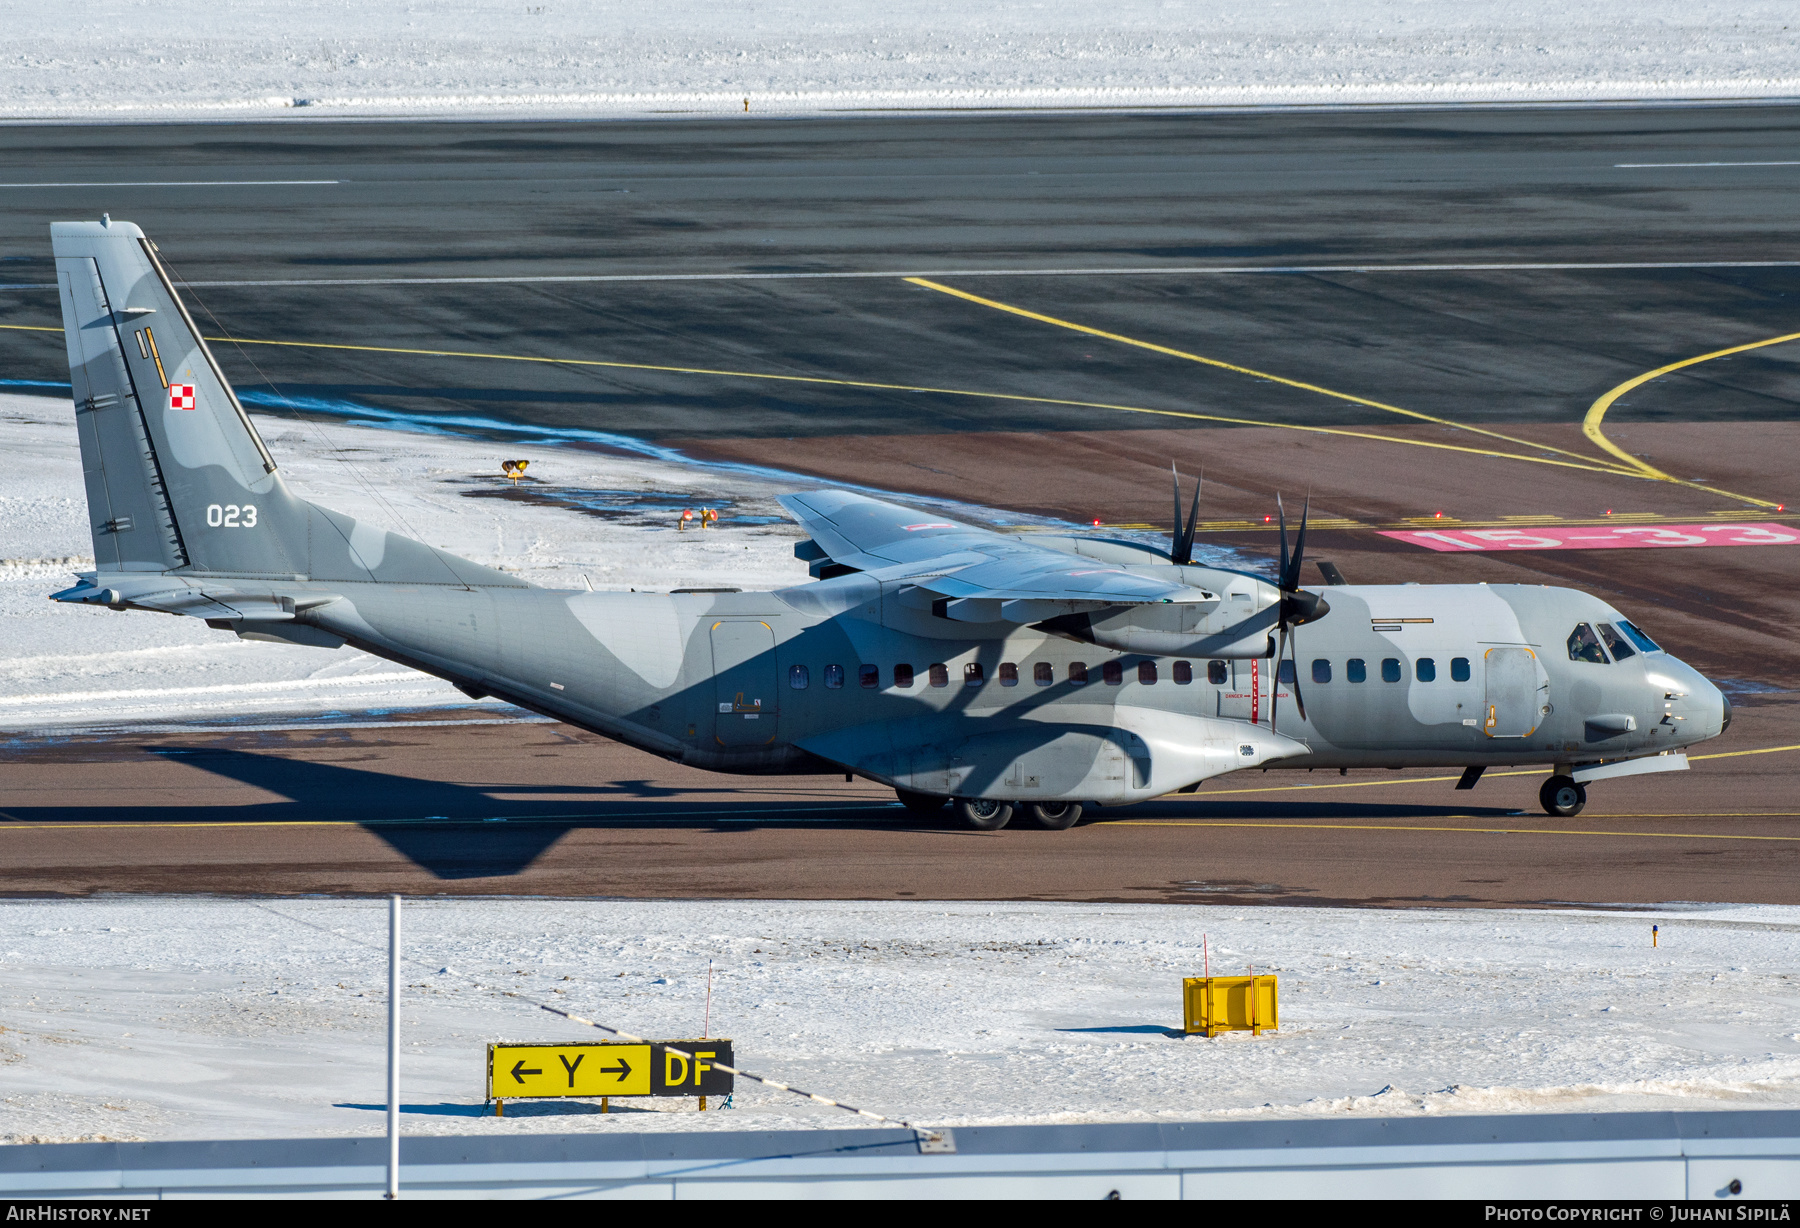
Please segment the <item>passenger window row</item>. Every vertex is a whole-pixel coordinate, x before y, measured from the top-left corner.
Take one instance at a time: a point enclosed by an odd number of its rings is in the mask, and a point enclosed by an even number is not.
[[[1422,657],[1414,659],[1413,670],[1415,679],[1422,683],[1435,682],[1438,677],[1437,661],[1430,657]],[[1350,658],[1344,662],[1345,680],[1353,685],[1367,682],[1368,673],[1366,660],[1359,658]],[[1381,680],[1392,684],[1401,681],[1403,674],[1402,661],[1397,658],[1385,658],[1380,663]],[[1332,663],[1327,659],[1313,659],[1311,667],[1311,680],[1317,684],[1327,684],[1333,681]],[[1467,657],[1454,657],[1450,664],[1450,678],[1456,682],[1468,682],[1471,677],[1471,664]],[[1279,680],[1290,683],[1294,680],[1291,662],[1283,662]]]
[[[1438,679],[1437,661],[1430,657],[1415,658],[1412,669],[1416,680],[1428,684]],[[1120,661],[1106,661],[1100,666],[1100,681],[1113,687],[1123,684],[1126,666]],[[1366,660],[1352,657],[1344,662],[1344,680],[1355,685],[1368,681]],[[908,690],[916,683],[914,666],[900,662],[892,667],[892,686]],[[1158,662],[1145,660],[1135,664],[1135,681],[1146,686],[1159,682]],[[1328,685],[1335,678],[1331,660],[1320,658],[1311,662],[1311,682]],[[1065,679],[1070,686],[1086,686],[1092,678],[1086,662],[1069,662]],[[925,667],[929,687],[944,688],[950,685],[949,666],[935,662]],[[880,666],[869,664],[858,665],[858,682],[862,689],[880,689]],[[1226,662],[1215,660],[1207,662],[1207,682],[1215,687],[1228,684],[1230,672]],[[1055,685],[1055,669],[1050,662],[1036,662],[1032,668],[1032,682],[1039,687]],[[1176,685],[1191,685],[1194,676],[1192,662],[1179,660],[1172,663],[1169,676]],[[1394,684],[1402,680],[1403,666],[1399,658],[1384,658],[1380,663],[1381,680]],[[986,680],[984,665],[974,661],[963,666],[963,686],[980,687]],[[996,679],[1003,688],[1019,684],[1019,665],[1004,661],[996,669]],[[1450,679],[1458,683],[1471,680],[1471,663],[1467,657],[1454,657],[1450,663]],[[826,689],[840,689],[846,684],[844,667],[833,664],[824,667],[823,678]],[[795,664],[789,668],[789,686],[801,691],[811,685],[808,666]],[[1276,672],[1278,683],[1292,685],[1297,681],[1293,661],[1281,661]],[[1604,657],[1575,657],[1573,636],[1571,640],[1571,658],[1604,661]],[[1632,654],[1627,645],[1618,658]]]
[[[891,669],[892,686],[909,690],[916,682],[915,668],[909,663],[896,663]],[[1107,685],[1120,686],[1125,678],[1125,665],[1118,661],[1106,661],[1100,667],[1100,680]],[[880,689],[881,669],[875,664],[860,664],[856,673],[861,689]],[[949,667],[942,662],[925,666],[928,685],[936,689],[950,686]],[[1159,680],[1159,669],[1156,661],[1139,661],[1134,668],[1137,683],[1154,686]],[[1066,680],[1071,686],[1085,686],[1090,680],[1090,668],[1085,662],[1072,662],[1067,665]],[[999,663],[995,677],[1003,688],[1019,685],[1019,665],[1012,662]],[[1056,681],[1054,665],[1039,661],[1032,666],[1032,682],[1038,686],[1052,686]],[[987,680],[983,664],[974,661],[963,666],[963,686],[979,687]],[[1193,663],[1181,659],[1172,664],[1169,677],[1179,686],[1193,683]],[[790,689],[803,690],[810,686],[810,671],[807,665],[795,664],[788,671]],[[826,689],[841,689],[845,683],[844,667],[833,664],[824,667],[823,678]],[[1209,662],[1208,679],[1216,685],[1225,681],[1224,662]]]

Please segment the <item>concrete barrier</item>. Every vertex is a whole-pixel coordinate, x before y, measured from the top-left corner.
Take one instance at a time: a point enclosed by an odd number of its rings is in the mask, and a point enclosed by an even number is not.
[[[952,1130],[953,1154],[922,1154],[915,1134],[884,1129],[434,1137],[402,1140],[402,1197],[819,1198],[1445,1198],[1671,1201],[1729,1199],[1734,1180],[1744,1199],[1800,1198],[1800,1111],[1712,1112],[1409,1117],[1383,1119],[977,1127]],[[21,1145],[0,1147],[0,1198],[381,1197],[385,1181],[385,1139],[363,1138]]]

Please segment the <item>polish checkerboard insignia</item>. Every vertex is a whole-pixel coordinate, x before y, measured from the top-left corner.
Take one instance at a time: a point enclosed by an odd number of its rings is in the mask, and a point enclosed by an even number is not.
[[[175,410],[186,410],[191,411],[196,409],[195,389],[193,385],[177,384],[171,384],[169,388],[170,400],[170,409]]]

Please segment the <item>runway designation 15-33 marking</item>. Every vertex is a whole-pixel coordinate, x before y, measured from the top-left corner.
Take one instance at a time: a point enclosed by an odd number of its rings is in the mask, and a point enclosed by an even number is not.
[[[555,1097],[728,1095],[734,1088],[731,1074],[715,1068],[714,1062],[734,1065],[731,1041],[722,1038],[641,1044],[608,1042],[560,1044],[489,1044],[486,1096],[489,1101]]]
[[[1469,551],[1601,549],[1673,547],[1776,545],[1800,543],[1800,528],[1776,523],[1732,524],[1647,525],[1626,524],[1555,527],[1534,525],[1513,529],[1456,529],[1383,531],[1381,535],[1440,552]]]

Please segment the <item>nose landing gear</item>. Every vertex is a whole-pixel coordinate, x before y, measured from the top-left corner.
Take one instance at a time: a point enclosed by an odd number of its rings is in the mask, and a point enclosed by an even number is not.
[[[1579,814],[1585,806],[1586,800],[1585,787],[1571,777],[1563,775],[1552,775],[1540,787],[1539,798],[1543,810],[1550,815],[1561,817],[1572,817]]]

